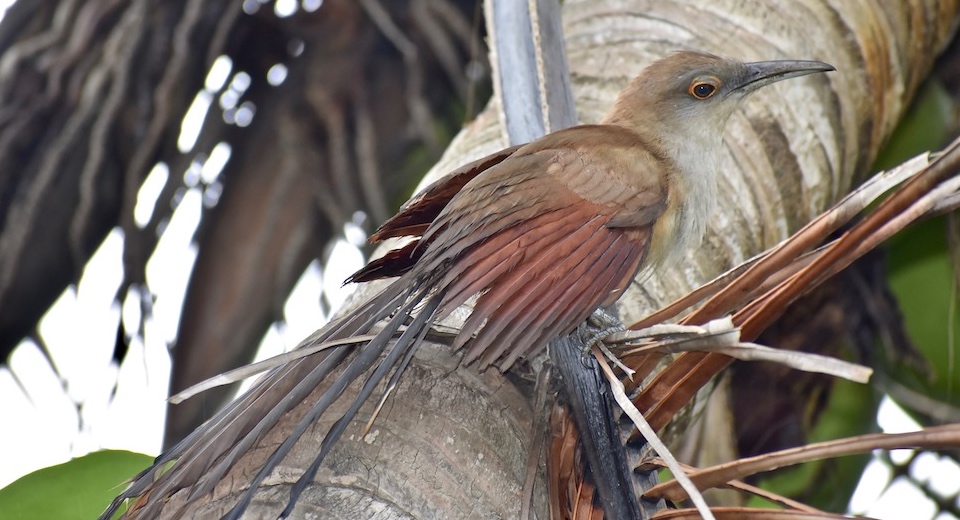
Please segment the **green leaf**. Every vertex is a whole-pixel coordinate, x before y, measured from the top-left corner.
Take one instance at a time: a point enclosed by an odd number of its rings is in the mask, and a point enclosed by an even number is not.
[[[935,80],[930,80],[923,85],[910,107],[899,123],[874,163],[874,170],[889,169],[924,151],[932,151],[940,148],[948,139],[953,122],[954,106],[950,94],[942,84]]]
[[[957,305],[952,262],[947,248],[945,218],[941,217],[924,222],[905,231],[890,242],[890,284],[899,304],[909,336],[928,364],[929,377],[901,360],[889,360],[885,368],[895,380],[929,397],[948,403],[956,403],[960,393],[960,355],[957,351],[956,335],[960,328],[960,310]]]
[[[66,463],[38,470],[21,478],[0,490],[0,518],[7,520],[47,520],[51,519],[66,520],[76,519],[88,520],[101,514],[113,498],[123,490],[130,478],[153,463],[153,457],[127,451],[109,450],[92,453],[72,460]]]

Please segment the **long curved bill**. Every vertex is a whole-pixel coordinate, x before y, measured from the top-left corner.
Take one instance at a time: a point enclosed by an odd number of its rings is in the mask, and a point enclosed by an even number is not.
[[[732,86],[733,90],[748,92],[781,80],[797,77],[815,73],[833,71],[837,70],[832,65],[818,61],[796,60],[778,60],[745,63],[745,72],[739,79],[738,84]]]

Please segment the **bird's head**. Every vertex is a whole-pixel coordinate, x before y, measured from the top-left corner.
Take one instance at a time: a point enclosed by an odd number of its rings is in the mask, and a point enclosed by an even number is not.
[[[816,61],[768,61],[748,63],[704,53],[678,52],[651,64],[621,93],[610,113],[603,122],[630,128],[658,147],[673,163],[670,189],[681,195],[672,199],[678,206],[674,235],[664,242],[669,248],[652,255],[656,259],[665,259],[681,253],[702,236],[716,202],[716,173],[720,163],[724,126],[739,104],[747,95],[762,87],[781,80],[819,72],[835,70],[831,65]]]
[[[623,91],[604,122],[633,127],[640,131],[651,130],[664,137],[709,139],[712,135],[718,144],[726,123],[743,98],[762,87],[781,80],[814,73],[836,70],[832,65],[817,61],[782,60],[746,63],[733,59],[705,53],[684,51],[675,53],[651,64]]]

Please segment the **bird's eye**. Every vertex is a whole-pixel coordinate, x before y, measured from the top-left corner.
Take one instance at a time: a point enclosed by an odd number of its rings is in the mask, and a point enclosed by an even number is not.
[[[717,83],[713,80],[696,80],[690,85],[689,92],[692,96],[700,100],[704,100],[714,95],[717,89]]]

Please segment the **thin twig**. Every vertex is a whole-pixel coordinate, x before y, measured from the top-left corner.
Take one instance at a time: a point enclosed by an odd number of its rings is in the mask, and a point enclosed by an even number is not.
[[[761,361],[774,362],[801,371],[826,374],[860,383],[867,383],[873,371],[865,366],[822,355],[797,351],[777,349],[748,342],[741,342],[739,331],[729,317],[709,321],[704,327],[679,325],[659,325],[636,331],[617,332],[607,337],[604,341],[622,344],[616,350],[622,355],[654,352],[664,354],[684,352],[709,352],[723,354],[742,361]],[[637,344],[638,339],[658,338],[656,340]]]
[[[689,475],[690,480],[696,483],[699,488],[707,489],[716,487],[734,479],[741,479],[758,473],[770,471],[787,466],[829,458],[864,453],[877,449],[907,449],[914,448],[939,449],[955,448],[960,442],[960,424],[953,424],[929,428],[916,432],[896,434],[870,434],[812,444],[747,458],[699,470]],[[687,495],[687,486],[677,479],[660,484],[649,489],[644,495],[675,501],[683,500]]]
[[[824,513],[824,511],[790,498],[746,483],[739,480],[732,480],[725,483],[724,487],[754,495],[784,507],[816,514]],[[645,460],[643,464],[666,468],[665,462],[659,458]],[[687,474],[699,471],[699,468],[689,465],[681,463],[681,465]]]
[[[699,491],[683,470],[679,463],[647,422],[640,411],[633,404],[625,392],[624,386],[620,380],[612,371],[601,353],[594,347],[594,354],[609,383],[615,400],[640,432],[649,444],[664,461],[676,480],[692,501],[704,520],[715,520],[714,516]]]
[[[262,361],[246,365],[230,371],[222,373],[191,386],[183,391],[168,398],[169,403],[178,404],[200,393],[216,387],[234,383],[265,371],[330,348],[366,342],[376,337],[372,335],[355,336],[348,338],[325,342],[314,345],[299,347],[289,352],[277,355]]]

